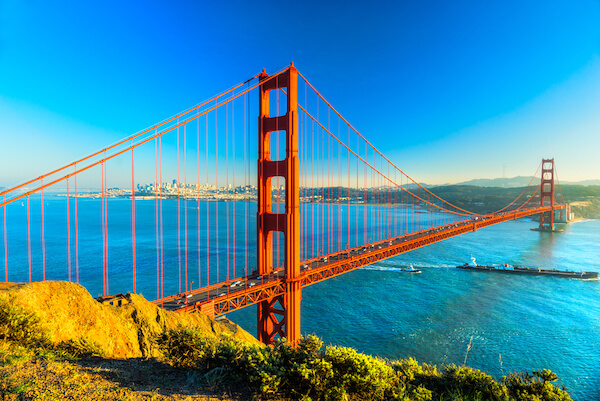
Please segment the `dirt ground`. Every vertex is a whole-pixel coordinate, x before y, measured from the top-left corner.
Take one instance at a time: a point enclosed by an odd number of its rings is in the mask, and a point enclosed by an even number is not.
[[[194,372],[175,368],[152,359],[135,358],[122,360],[118,359],[88,358],[77,360],[66,360],[50,353],[46,355],[36,355],[31,351],[23,349],[6,349],[6,343],[0,358],[0,395],[3,400],[128,400],[172,400],[235,401],[249,398],[233,389],[224,390],[210,387],[211,383]]]

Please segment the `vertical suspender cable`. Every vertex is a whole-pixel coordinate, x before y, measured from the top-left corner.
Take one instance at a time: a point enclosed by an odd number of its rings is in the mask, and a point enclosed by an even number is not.
[[[105,193],[105,220],[104,225],[105,223],[105,228],[106,244],[105,242],[106,250],[106,295],[109,295],[110,292],[109,287],[109,245],[108,222],[108,203],[107,170],[107,164],[105,161],[104,167],[105,171],[104,177],[105,183],[104,182]]]
[[[367,244],[367,212],[368,208],[367,197],[367,164],[363,163],[364,167],[363,176],[364,180],[363,185],[364,185],[363,190],[363,205],[364,205],[362,209],[363,213],[363,238],[364,244]],[[368,148],[365,143],[365,153],[364,160],[367,160],[368,154],[367,156]]]
[[[315,211],[315,200],[314,191],[315,187],[314,182],[315,177],[314,166],[314,157],[315,153],[314,152],[315,148],[314,129],[314,120],[311,125],[311,139],[312,143],[311,160],[311,204],[312,202],[311,209],[311,239],[312,257],[315,257],[316,253],[315,252],[315,234],[316,230],[314,217]]]
[[[159,201],[160,217],[159,215],[160,223],[160,298],[164,298],[164,248],[163,215],[163,196],[162,191],[163,187],[162,174],[162,136],[160,136],[158,145],[159,147]]]
[[[218,211],[219,207],[219,200],[218,171],[219,171],[218,164],[218,109],[215,109],[215,159],[216,191],[216,199],[215,206],[216,210],[215,214],[216,220],[215,228],[216,234],[216,282],[219,283],[219,215]]]
[[[304,198],[304,241],[304,260],[309,259],[308,252],[308,213],[307,209],[308,205],[306,198],[307,198],[308,178],[307,174],[308,170],[307,164],[308,156],[307,141],[308,143],[307,134],[307,125],[308,123],[307,116],[304,112],[304,144],[302,154],[304,158],[303,166],[304,168],[304,188],[303,192]],[[305,80],[304,82],[305,95],[304,99],[305,107],[304,109],[307,110],[307,85]]]
[[[206,206],[206,274],[207,286],[211,285],[210,284],[210,272],[209,268],[210,264],[209,262],[210,248],[210,240],[209,229],[210,225],[209,214],[209,208],[208,191],[209,187],[208,168],[209,164],[208,159],[208,120],[209,115],[207,114],[205,117],[205,150],[206,154],[205,158],[206,164],[205,168],[206,178],[206,188],[205,192]],[[210,291],[208,297],[210,300]]]
[[[199,114],[199,110],[197,111],[198,116],[196,120],[197,124],[197,184],[196,188],[197,210],[197,247],[198,269],[198,288],[202,288],[201,277],[201,258],[200,235],[200,136],[199,132],[200,130],[199,126],[200,122]],[[192,288],[189,289],[192,290]]]
[[[229,125],[229,118],[228,107],[229,103],[226,103],[225,108],[226,113],[225,118],[225,145],[226,167],[226,195],[225,199],[226,205],[226,215],[225,213],[226,221],[226,281],[229,281],[230,269],[230,254],[229,231],[229,224],[230,219],[229,212],[230,188],[229,183],[229,141],[228,137]],[[227,286],[227,292],[229,293],[230,286]]]
[[[435,219],[434,210],[433,206],[429,205],[428,206],[430,209],[430,223],[429,228],[435,226]],[[429,194],[427,195],[428,201],[429,202],[431,202],[431,198]]]
[[[41,224],[42,246],[42,280],[45,281],[46,279],[46,275],[45,266],[46,262],[45,251],[45,235],[44,212],[44,208],[43,185],[43,179],[41,179],[41,187],[42,185],[41,194]]]
[[[386,228],[384,220],[385,216],[385,196],[386,194],[383,180],[381,174],[377,174],[378,183],[379,191],[379,238],[380,240],[384,239],[384,231]],[[380,171],[384,172],[383,171],[383,159],[384,158],[380,157],[381,161],[380,166]]]
[[[397,209],[396,211],[397,205],[397,196],[398,192],[396,187],[393,190],[394,201],[393,224],[393,236],[396,237],[398,236],[397,231]],[[397,186],[397,169],[394,169],[394,182]]]
[[[77,184],[77,167],[75,163],[74,187],[75,203],[75,248],[76,270],[76,282],[79,283],[79,279],[78,248],[78,207]]]
[[[28,195],[27,197],[27,212],[28,232],[28,251],[29,271],[29,282],[32,282],[31,263],[31,235],[30,214],[30,200],[29,202],[30,197]]]
[[[325,136],[325,132],[326,131],[322,130],[322,141],[323,139],[321,150],[321,161],[322,169],[321,167],[322,175],[322,185],[325,186],[325,179],[324,177],[327,172],[326,169],[326,160],[325,162],[326,155],[325,151],[326,149]],[[325,218],[325,214],[326,206],[324,202],[321,202],[321,211],[322,233],[322,246],[324,256],[327,252],[325,251],[326,243],[326,239],[325,237],[326,233]],[[324,189],[322,191],[322,199],[324,200],[325,196]]]
[[[344,150],[341,145],[337,145],[338,151],[337,157],[338,163],[337,186],[340,193],[338,194],[337,211],[337,221],[338,228],[337,245],[336,250],[339,252],[342,248],[342,241],[343,223],[342,216],[343,216],[341,204],[341,197],[343,196],[342,179],[342,157]],[[341,140],[339,118],[338,120],[338,136]]]
[[[316,209],[315,213],[316,215],[316,225],[315,229],[316,234],[316,238],[317,256],[319,257],[321,253],[321,249],[319,243],[321,234],[320,230],[319,213],[319,152],[319,133],[320,129],[317,125],[316,152],[314,156],[316,159],[316,192],[317,196],[316,201],[316,205],[315,203]],[[319,103],[317,98],[317,121],[319,121]]]
[[[132,181],[132,255],[133,277],[133,292],[135,293],[137,292],[136,285],[136,241],[135,218],[135,196],[134,161],[134,157],[133,138],[131,141],[132,148],[131,151],[131,159],[132,171],[131,175]]]
[[[4,209],[4,240],[4,248],[5,270],[5,282],[8,282],[8,253],[7,238],[6,217],[6,204],[5,202]],[[3,201],[6,202],[6,195],[3,195]]]
[[[328,199],[327,210],[328,214],[327,225],[327,231],[325,235],[327,239],[328,249],[326,253],[331,253],[333,250],[333,240],[332,236],[333,232],[333,217],[332,213],[333,209],[332,200],[332,188],[333,175],[331,159],[332,148],[331,143],[331,135],[327,135],[328,141],[327,152],[327,156],[323,155],[327,158],[327,169]],[[328,131],[331,131],[330,124],[330,114],[331,108],[328,108]],[[325,148],[324,151],[325,154]]]
[[[371,243],[375,242],[375,225],[373,222],[373,206],[375,202],[374,198],[375,192],[375,185],[373,185],[373,168],[369,168],[369,172],[371,175],[371,192],[369,210],[371,219],[371,237],[369,242]],[[375,156],[373,156],[373,161],[372,165],[375,165]]]
[[[187,201],[187,194],[188,190],[187,181],[187,131],[186,133],[187,124],[185,124],[183,128],[184,128],[184,146],[183,144],[184,150],[184,253],[185,261],[184,265],[185,275],[185,291],[188,292],[188,229],[187,231],[188,223],[187,212],[188,208]]]
[[[106,248],[105,241],[106,243],[105,228],[105,203],[104,198],[105,194],[104,183],[105,183],[104,178],[104,160],[101,164],[101,197],[102,211],[101,215],[102,221],[102,250],[103,248],[102,257],[103,261],[102,266],[103,296],[106,296]]]
[[[347,176],[348,181],[347,192],[348,203],[347,210],[347,236],[348,234],[347,243],[348,250],[350,247],[350,193],[350,188],[351,184],[350,179],[351,179],[350,174],[350,152],[346,152],[348,153],[348,168],[347,172],[348,178]],[[350,130],[348,126],[348,145],[350,145]]]
[[[309,199],[308,195],[309,181],[308,169],[309,154],[308,121],[306,113],[304,121],[305,122],[304,131],[304,148],[303,152],[304,162],[304,181],[305,185],[304,190],[305,203],[304,207],[305,217],[304,215],[305,223],[305,260],[311,258],[312,256],[309,250],[309,224],[308,226],[309,218]],[[306,83],[305,85],[305,92],[306,90]],[[306,104],[306,98],[305,101]]]
[[[393,210],[392,208],[391,195],[391,188],[389,180],[390,178],[390,165],[388,162],[387,165],[388,167],[386,184],[387,202],[387,226],[386,224],[387,230],[387,236],[388,238],[392,237],[393,233],[393,227],[391,226],[392,218],[391,214]]]
[[[355,215],[356,235],[356,241],[355,245],[359,247],[359,203],[358,199],[359,189],[359,159],[360,158],[356,157],[356,179],[355,202],[355,211],[356,217]],[[356,136],[357,140],[357,156],[360,150],[359,147],[359,141],[358,136]]]
[[[417,231],[420,231],[422,228],[423,223],[422,221],[423,219],[422,214],[423,213],[418,213],[418,222]],[[423,199],[423,196],[422,191],[419,187],[418,194],[419,198]],[[423,207],[422,203],[419,199],[418,204],[420,209]],[[419,210],[419,212],[423,211],[421,210]]]
[[[415,185],[412,182],[410,183],[411,187],[410,194],[411,198],[410,201],[412,205],[411,206],[411,211],[409,219],[410,231],[412,234],[415,230],[415,221],[416,217],[415,208],[415,197],[416,189]],[[409,182],[407,179],[407,183]]]
[[[248,276],[248,234],[247,226],[248,220],[248,214],[247,205],[248,203],[247,188],[247,128],[246,114],[247,112],[247,96],[248,95],[244,94],[244,117],[243,115],[244,127],[243,131],[244,139],[243,145],[244,151],[244,277]]]
[[[102,249],[102,279],[103,297],[105,294],[105,265],[106,261],[105,254],[106,247],[105,249],[104,214],[104,162],[102,162],[100,166],[101,166],[101,217]]]
[[[387,238],[385,239],[392,237],[391,214],[392,210],[391,203],[392,205],[391,198],[390,173],[389,168],[391,164],[387,163],[388,171],[387,170],[386,183],[386,211],[387,211],[386,216],[386,228]]]
[[[333,208],[333,173],[331,157],[332,152],[331,139],[331,135],[327,135],[327,154],[325,157],[326,162],[327,184],[327,200],[328,198],[327,207],[327,231],[325,235],[327,242],[327,250],[323,253],[331,253],[333,250],[333,245],[334,239],[332,238],[333,230],[333,225],[334,225],[332,212]],[[330,130],[330,114],[328,109],[328,130]]]
[[[154,139],[155,153],[155,183],[154,187],[155,199],[155,223],[156,245],[156,293],[157,291],[156,299],[160,299],[160,270],[159,243],[158,202],[159,198],[158,181],[158,142],[157,138]]]
[[[232,157],[233,161],[232,168],[233,169],[232,176],[232,182],[233,192],[232,197],[233,201],[232,222],[232,228],[233,240],[232,238],[233,250],[232,260],[233,268],[233,277],[237,277],[236,274],[236,232],[235,228],[236,215],[235,211],[236,201],[235,194],[236,194],[235,171],[235,157],[236,159],[235,150],[235,111],[234,107],[236,101],[232,100]]]
[[[71,282],[71,238],[70,231],[71,233],[70,222],[70,213],[69,190],[69,180],[67,177],[66,182],[66,189],[67,223],[67,250],[68,272],[68,281]]]
[[[178,124],[176,137],[177,159],[177,179],[176,183],[177,187],[177,236],[178,268],[178,293],[181,293],[181,238],[180,199],[180,168],[179,155],[180,151],[179,136],[179,117],[177,121],[177,125]]]
[[[323,188],[322,192],[323,197],[323,201],[321,204],[321,210],[322,232],[322,246],[324,255],[328,253],[325,249],[327,244],[326,239],[326,234],[325,215],[327,208],[324,202],[325,198],[325,192]],[[325,132],[326,131],[322,130],[322,145],[321,149],[322,183],[323,187],[325,186],[325,174],[327,174],[326,167],[326,152]]]
[[[109,233],[108,220],[109,222],[108,213],[108,186],[107,167],[107,163],[105,163],[105,194],[106,192],[105,201],[106,204],[105,209],[105,215],[106,237],[106,286],[107,292],[106,296],[110,294],[109,281],[109,268],[110,262],[109,253],[110,249],[109,244]]]
[[[302,171],[303,163],[302,165],[303,139],[302,131],[303,123],[303,114],[298,112],[299,128],[298,132],[299,138],[298,152],[299,172],[299,194],[300,202],[299,206],[300,216],[299,214],[300,220],[300,260],[303,261],[304,259],[304,234],[303,234],[305,227],[304,228],[303,213],[302,193],[304,186],[304,179]]]

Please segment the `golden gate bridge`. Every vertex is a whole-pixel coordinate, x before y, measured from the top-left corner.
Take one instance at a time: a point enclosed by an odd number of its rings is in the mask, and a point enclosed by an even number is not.
[[[566,217],[568,206],[555,200],[555,160],[543,159],[534,177],[540,172],[540,183],[531,182],[515,200],[493,213],[475,213],[448,202],[404,173],[344,118],[293,65],[269,76],[265,71],[200,104],[85,157],[9,189],[0,191],[0,207],[3,211],[2,248],[5,281],[66,280],[101,289],[104,297],[111,296],[115,281],[121,282],[117,289],[138,292],[141,286],[153,289],[152,301],[164,308],[182,312],[199,311],[213,317],[256,304],[258,339],[268,344],[285,337],[294,345],[300,338],[300,306],[304,287],[427,245],[502,222],[540,214],[540,230],[553,231],[556,212]],[[82,203],[94,212],[82,215]],[[171,185],[162,179],[177,175]],[[130,201],[125,214],[122,201]],[[145,187],[135,181],[151,181]]]

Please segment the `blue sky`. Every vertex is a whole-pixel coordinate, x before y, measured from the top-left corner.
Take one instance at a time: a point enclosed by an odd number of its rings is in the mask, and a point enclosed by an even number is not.
[[[206,99],[266,69],[273,73],[292,62],[349,121],[402,169],[418,181],[436,184],[472,179],[533,174],[542,157],[555,157],[560,179],[571,181],[600,178],[600,3],[596,1],[559,2],[549,1],[456,1],[412,1],[202,2],[198,1],[148,2],[56,2],[1,0],[0,11],[0,186],[9,186],[84,156]]]

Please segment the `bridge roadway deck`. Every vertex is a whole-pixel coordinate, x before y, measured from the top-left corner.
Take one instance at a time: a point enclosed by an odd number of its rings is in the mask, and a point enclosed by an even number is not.
[[[525,209],[515,212],[509,212],[471,219],[411,233],[361,246],[302,262],[300,279],[304,287],[382,260],[440,241],[495,224],[552,210],[550,206]],[[236,279],[154,301],[158,305],[168,310],[182,312],[201,311],[211,316],[217,316],[284,294],[286,285],[283,268],[282,266],[271,274],[263,276],[254,275]],[[555,210],[565,206],[555,206]]]

